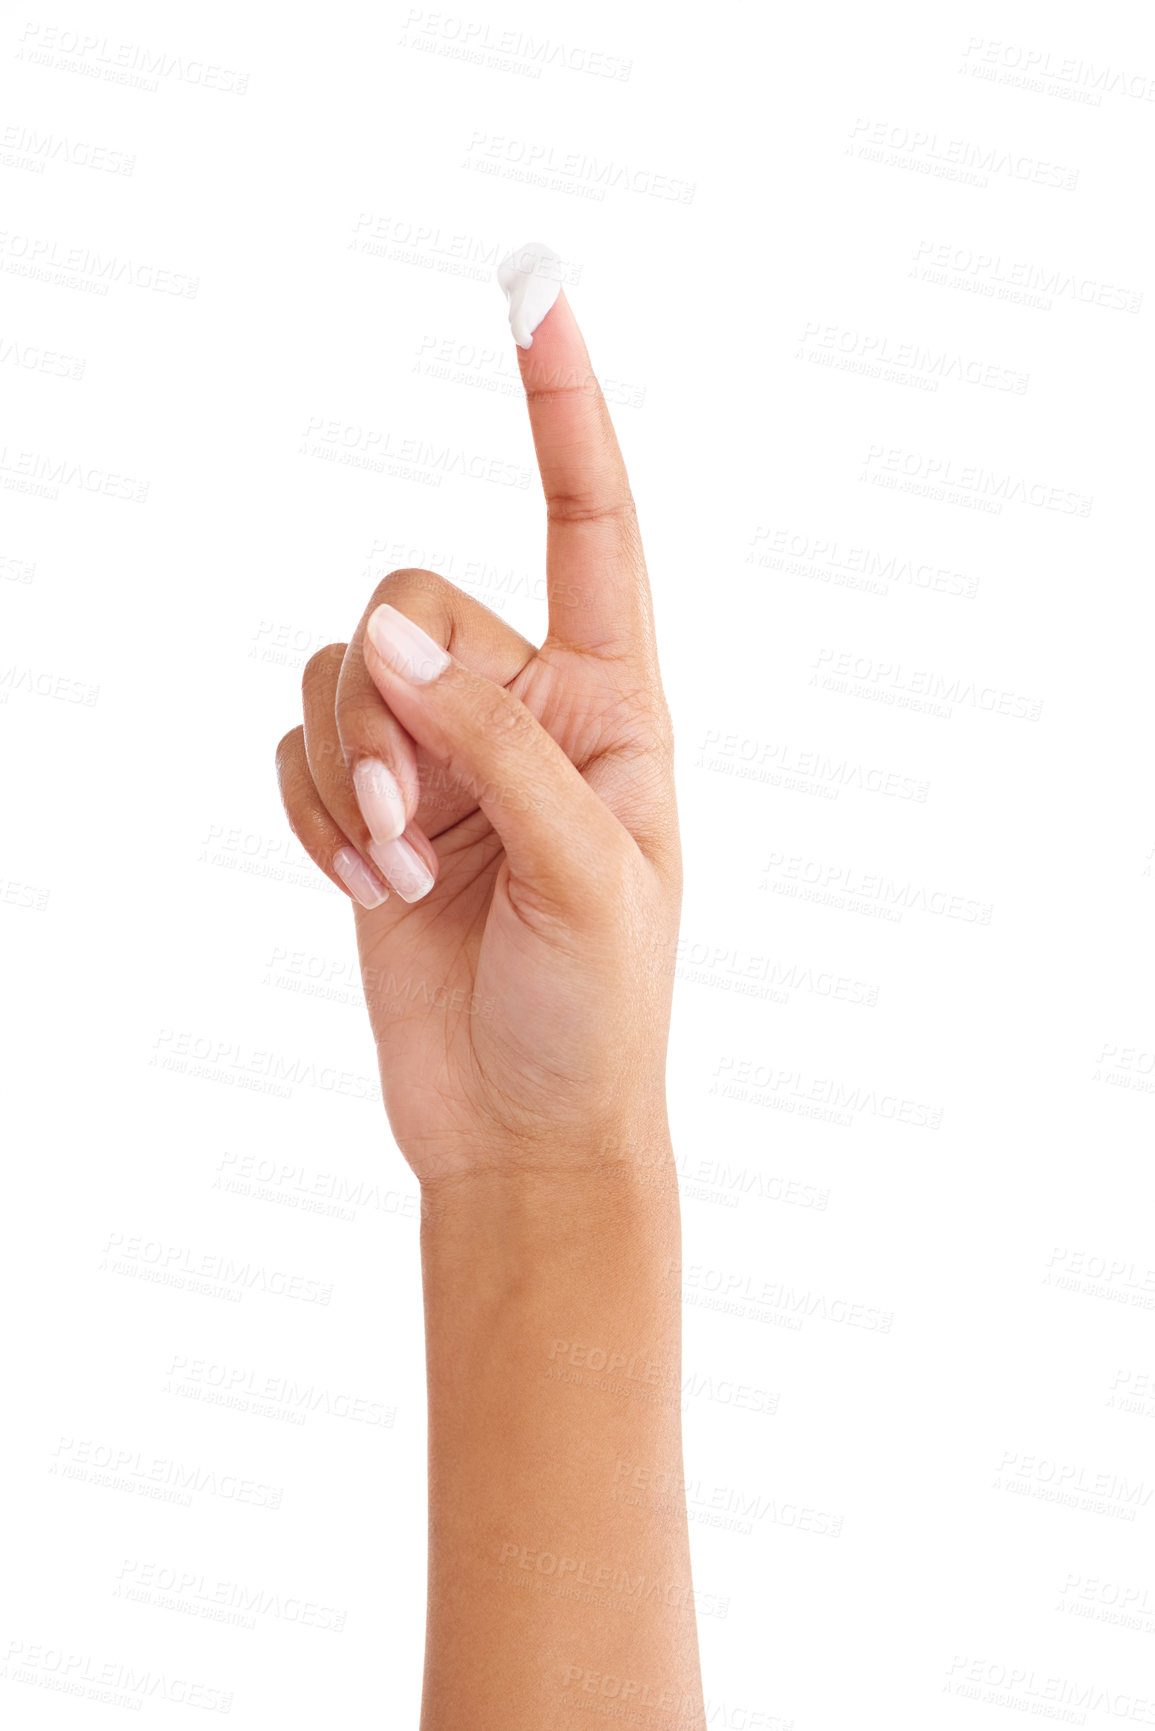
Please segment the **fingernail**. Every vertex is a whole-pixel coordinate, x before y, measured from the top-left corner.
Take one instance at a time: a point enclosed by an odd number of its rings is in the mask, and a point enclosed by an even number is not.
[[[532,346],[532,334],[555,303],[561,286],[560,256],[542,243],[530,242],[510,253],[497,268],[498,283],[507,296],[511,329],[517,345],[525,350]]]
[[[334,856],[333,867],[350,893],[364,909],[374,909],[388,899],[388,892],[365,863],[356,850],[351,847],[341,848]]]
[[[426,683],[433,680],[449,666],[451,658],[426,632],[389,604],[382,602],[369,618],[366,631],[374,647],[398,674],[415,683]]]
[[[371,842],[369,849],[370,856],[397,895],[407,902],[414,902],[422,898],[433,886],[434,876],[421,856],[403,836],[384,842]]]
[[[404,799],[399,783],[384,763],[374,758],[362,758],[355,766],[352,775],[356,797],[363,818],[374,841],[385,842],[400,836],[406,827]]]

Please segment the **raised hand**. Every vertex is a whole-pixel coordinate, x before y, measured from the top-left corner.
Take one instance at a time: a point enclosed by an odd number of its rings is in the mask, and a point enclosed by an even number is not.
[[[281,741],[276,758],[289,823],[320,869],[354,897],[362,972],[390,1122],[398,1145],[423,1183],[493,1160],[572,1163],[664,1134],[664,1060],[681,885],[670,728],[657,665],[649,588],[633,500],[612,424],[573,314],[561,294],[519,357],[547,508],[548,635],[537,649],[491,611],[431,571],[399,569],[380,582],[348,644],[332,644],[310,659],[303,680],[304,722]]]

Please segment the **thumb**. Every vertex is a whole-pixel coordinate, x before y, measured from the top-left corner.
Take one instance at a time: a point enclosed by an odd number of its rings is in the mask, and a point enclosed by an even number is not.
[[[633,840],[531,711],[503,686],[467,669],[399,610],[384,602],[368,617],[362,651],[368,673],[398,721],[426,752],[466,786],[501,838],[514,880],[552,913],[580,925],[600,907],[620,913],[624,873],[642,857]]]

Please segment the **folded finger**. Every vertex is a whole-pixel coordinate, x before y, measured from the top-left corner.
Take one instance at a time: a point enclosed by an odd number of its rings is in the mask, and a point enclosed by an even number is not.
[[[283,738],[277,747],[276,762],[281,796],[291,830],[314,862],[326,876],[368,911],[379,906],[388,898],[388,889],[375,870],[349,842],[348,838],[333,820],[318,794],[308,765],[303,727],[297,727]]]
[[[364,721],[375,755],[350,764],[340,737],[337,719],[338,691],[347,645],[333,644],[313,656],[305,667],[302,683],[305,750],[309,772],[318,797],[333,822],[363,858],[367,857],[393,890],[406,902],[420,900],[433,886],[437,869],[436,855],[416,824],[405,817],[401,776],[416,784],[416,763],[413,744],[397,720],[378,699],[375,713]],[[366,799],[374,821],[369,824],[360,800],[368,784],[364,764],[371,765],[373,799]]]
[[[386,603],[372,613],[363,651],[370,676],[417,741],[467,786],[503,843],[520,911],[560,913],[576,928],[617,920],[631,900],[629,878],[645,864],[633,839],[526,705],[503,685],[479,676],[435,643],[415,622]]]
[[[417,622],[431,639],[482,676],[503,685],[510,683],[534,655],[534,646],[497,614],[435,573],[411,567],[390,573],[376,588],[339,668],[335,706],[338,747],[344,764],[348,765],[364,822],[376,843],[388,845],[406,824],[417,822],[424,833],[435,838],[477,806],[467,787],[418,749],[368,674],[362,650],[366,621],[379,604],[386,601]],[[405,741],[404,765],[398,773],[395,740]]]

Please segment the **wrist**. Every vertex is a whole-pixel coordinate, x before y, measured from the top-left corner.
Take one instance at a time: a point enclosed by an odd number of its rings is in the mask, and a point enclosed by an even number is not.
[[[568,1294],[609,1309],[648,1293],[651,1303],[665,1297],[680,1305],[680,1222],[676,1171],[671,1144],[663,1128],[662,1138],[643,1147],[637,1140],[606,1142],[567,1165],[555,1157],[546,1163],[521,1158],[481,1165],[421,1184],[421,1240],[425,1287],[470,1289],[479,1304]]]
[[[669,1130],[664,1120],[646,1136],[621,1132],[583,1143],[558,1139],[545,1148],[525,1141],[494,1143],[484,1151],[420,1180],[422,1222],[431,1228],[483,1229],[500,1234],[542,1234],[549,1238],[570,1227],[599,1232],[619,1225],[625,1231],[654,1210],[677,1200],[677,1174]]]

